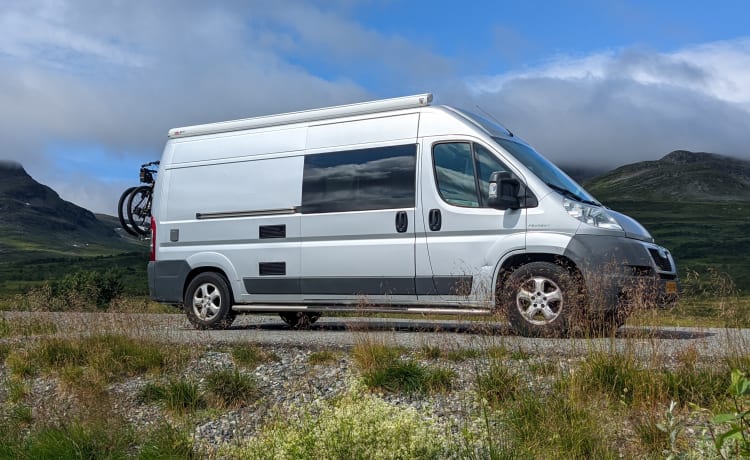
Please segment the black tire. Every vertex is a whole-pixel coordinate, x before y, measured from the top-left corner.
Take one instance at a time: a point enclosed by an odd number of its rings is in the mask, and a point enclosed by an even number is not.
[[[197,329],[226,329],[231,325],[237,315],[231,308],[233,303],[231,293],[226,280],[222,275],[214,272],[206,272],[198,275],[191,281],[185,293],[183,306],[189,320]]]
[[[310,312],[284,312],[280,314],[281,319],[293,329],[307,329],[321,317],[320,313]]]
[[[557,264],[546,262],[532,262],[516,269],[508,276],[501,301],[513,329],[520,335],[531,337],[559,337],[567,334],[576,319],[582,316],[583,296],[579,281],[568,270]]]
[[[152,192],[152,187],[148,186],[139,186],[132,191],[128,199],[127,210],[128,221],[136,233],[141,236],[150,236]]]
[[[139,233],[136,232],[129,223],[127,219],[127,210],[125,207],[129,200],[131,193],[137,188],[136,186],[127,188],[120,197],[118,203],[118,216],[121,227],[124,231],[131,235],[135,236],[139,236]]]

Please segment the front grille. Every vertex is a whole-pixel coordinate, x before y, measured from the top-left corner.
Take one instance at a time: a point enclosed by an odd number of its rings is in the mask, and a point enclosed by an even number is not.
[[[673,268],[669,258],[667,255],[666,251],[664,251],[664,257],[661,255],[659,250],[654,248],[648,248],[651,257],[657,266],[661,271],[672,272]]]

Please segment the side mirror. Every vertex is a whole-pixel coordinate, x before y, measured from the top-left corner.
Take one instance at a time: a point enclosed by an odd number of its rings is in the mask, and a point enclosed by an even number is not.
[[[520,199],[521,184],[518,179],[511,177],[510,172],[493,172],[490,176],[489,182],[488,199],[488,206],[493,208],[502,210],[509,209],[515,210],[520,208]]]
[[[508,209],[533,208],[538,206],[538,201],[534,194],[518,179],[511,176],[510,172],[494,172],[490,175],[488,195],[488,206],[492,208],[503,210]]]

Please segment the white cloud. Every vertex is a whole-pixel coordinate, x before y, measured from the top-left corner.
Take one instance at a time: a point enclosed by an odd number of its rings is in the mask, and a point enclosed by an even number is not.
[[[488,108],[554,160],[563,164],[582,164],[603,168],[659,157],[675,149],[711,151],[750,159],[747,134],[750,123],[750,38],[710,43],[668,53],[658,53],[640,49],[610,51],[575,57],[558,56],[538,67],[489,76],[474,76],[466,79],[467,98]]]

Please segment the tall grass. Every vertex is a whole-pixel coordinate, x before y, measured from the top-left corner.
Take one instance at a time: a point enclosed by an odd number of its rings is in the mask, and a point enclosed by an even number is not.
[[[370,336],[363,334],[359,338],[352,352],[354,360],[360,372],[362,380],[366,387],[392,393],[402,393],[411,394],[418,393],[441,392],[450,390],[455,375],[453,371],[445,368],[421,364],[413,358],[402,356],[403,349],[387,345],[384,341],[374,340]]]

